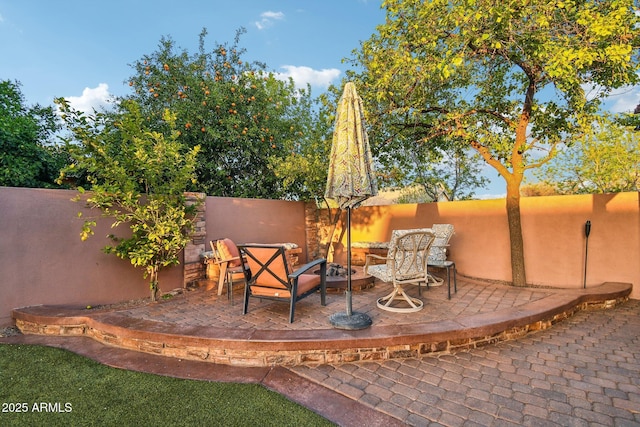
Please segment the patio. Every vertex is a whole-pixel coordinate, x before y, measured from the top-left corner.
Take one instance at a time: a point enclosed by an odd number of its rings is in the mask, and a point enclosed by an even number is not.
[[[286,366],[382,360],[452,353],[525,336],[529,332],[545,329],[589,307],[610,308],[626,300],[631,292],[631,284],[612,282],[584,289],[520,288],[458,276],[458,291],[448,300],[446,286],[433,287],[421,293],[425,308],[417,313],[402,314],[383,311],[376,308],[375,300],[390,291],[391,285],[378,281],[373,288],[354,292],[353,310],[369,314],[374,326],[357,332],[333,329],[328,321],[329,315],[344,310],[345,296],[337,293],[327,294],[327,306],[321,307],[319,295],[313,295],[296,304],[296,321],[288,324],[288,304],[253,300],[247,315],[243,316],[241,286],[236,287],[235,304],[205,287],[191,288],[167,300],[133,306],[86,308],[67,306],[33,306],[13,310],[13,316],[22,333],[55,336],[86,336],[111,346],[170,357],[239,366]],[[410,291],[418,294],[416,287]]]

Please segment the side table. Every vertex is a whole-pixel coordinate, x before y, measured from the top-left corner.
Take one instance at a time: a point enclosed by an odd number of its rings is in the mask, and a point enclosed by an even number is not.
[[[450,270],[453,269],[454,285],[454,292],[457,293],[457,272],[455,262],[450,260],[440,261],[428,262],[428,267],[441,268],[446,269],[448,288],[448,299],[451,299],[451,277]]]

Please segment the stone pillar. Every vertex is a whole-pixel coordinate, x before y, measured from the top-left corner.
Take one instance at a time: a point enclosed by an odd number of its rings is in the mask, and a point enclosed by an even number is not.
[[[335,215],[337,211],[335,209],[331,210],[323,209],[319,208],[314,201],[305,203],[305,228],[307,251],[309,261],[312,260],[326,257],[328,253],[329,261],[332,261],[332,255],[329,250],[331,244],[330,240],[338,238],[339,234],[333,235],[330,233],[334,232],[332,224],[332,219]]]
[[[322,252],[319,231],[319,210],[315,201],[309,201],[305,203],[305,231],[307,262],[317,259],[322,257],[324,253]]]
[[[183,286],[185,287],[195,282],[206,279],[206,266],[201,258],[201,254],[206,251],[206,194],[190,192],[185,194],[187,206],[197,205],[194,223],[194,230],[191,236],[191,241],[184,247],[183,276]]]

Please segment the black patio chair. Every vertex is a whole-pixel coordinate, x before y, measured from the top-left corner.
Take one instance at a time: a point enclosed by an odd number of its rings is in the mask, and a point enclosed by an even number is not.
[[[296,302],[320,290],[321,305],[326,306],[326,259],[319,259],[306,264],[291,273],[284,246],[272,245],[239,245],[242,256],[246,261],[251,272],[251,277],[245,280],[244,305],[243,314],[247,314],[250,297],[279,301],[288,301],[290,305],[289,314],[289,323],[293,323]],[[319,267],[319,274],[315,274],[311,269]]]

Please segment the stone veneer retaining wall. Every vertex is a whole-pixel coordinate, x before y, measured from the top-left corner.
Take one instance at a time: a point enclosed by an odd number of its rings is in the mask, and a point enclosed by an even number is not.
[[[48,324],[44,322],[32,321],[18,317],[15,323],[23,333],[56,336],[86,336],[103,343],[117,347],[175,358],[238,366],[291,366],[305,364],[327,364],[415,357],[444,354],[467,350],[519,338],[531,332],[544,330],[561,321],[568,319],[580,310],[613,308],[629,298],[625,296],[606,300],[583,302],[537,320],[514,322],[488,334],[472,330],[449,334],[447,338],[425,342],[414,342],[407,344],[382,344],[378,346],[360,347],[324,346],[319,342],[316,349],[304,349],[299,346],[303,343],[279,342],[279,349],[270,348],[269,344],[263,345],[248,342],[238,345],[237,341],[230,343],[225,341],[211,338],[189,338],[159,333],[150,335],[143,332],[137,333],[132,329],[113,327],[90,326],[79,318],[71,324]],[[349,340],[346,344],[354,344],[356,340]]]

